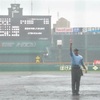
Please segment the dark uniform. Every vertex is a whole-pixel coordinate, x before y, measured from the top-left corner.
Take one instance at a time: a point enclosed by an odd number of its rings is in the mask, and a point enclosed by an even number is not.
[[[72,63],[72,68],[71,72],[72,78],[72,91],[73,95],[78,95],[79,93],[80,81],[81,77],[83,74],[80,66],[83,65],[83,57],[80,55],[75,55],[71,50],[70,52]]]

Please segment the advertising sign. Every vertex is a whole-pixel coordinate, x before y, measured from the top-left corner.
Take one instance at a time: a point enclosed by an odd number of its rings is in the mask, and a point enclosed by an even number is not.
[[[100,64],[100,60],[94,60],[94,63],[95,65]]]
[[[73,28],[57,28],[56,27],[55,32],[73,32]]]

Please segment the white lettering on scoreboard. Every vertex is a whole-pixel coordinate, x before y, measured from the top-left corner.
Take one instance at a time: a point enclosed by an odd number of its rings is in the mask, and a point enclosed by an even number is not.
[[[1,49],[2,48],[11,47],[16,47],[14,48],[19,47],[36,47],[36,42],[16,42],[18,43],[10,42],[3,42],[1,43],[0,44]]]
[[[21,42],[17,43],[16,47],[35,47],[36,45],[35,41],[34,43],[28,42],[19,43]]]

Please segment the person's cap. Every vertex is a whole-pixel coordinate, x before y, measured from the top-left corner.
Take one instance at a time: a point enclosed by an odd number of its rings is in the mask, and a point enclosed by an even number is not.
[[[79,51],[76,47],[74,50],[75,51]]]

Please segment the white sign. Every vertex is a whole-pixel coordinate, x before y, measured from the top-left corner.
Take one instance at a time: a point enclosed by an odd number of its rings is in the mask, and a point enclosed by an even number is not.
[[[62,40],[57,40],[57,45],[62,45]]]

